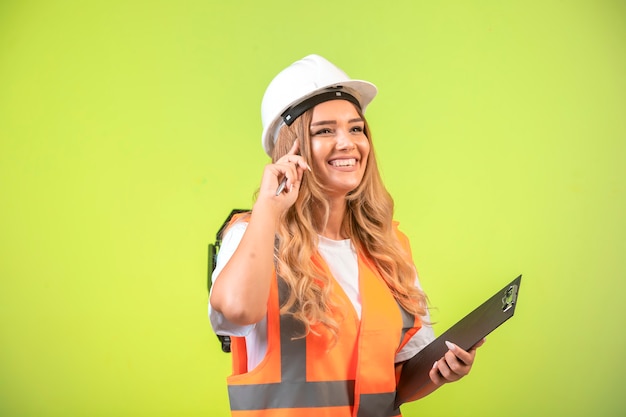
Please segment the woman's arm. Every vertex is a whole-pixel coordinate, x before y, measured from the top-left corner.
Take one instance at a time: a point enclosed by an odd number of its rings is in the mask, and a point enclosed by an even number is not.
[[[247,325],[255,323],[261,320],[265,314],[270,285],[270,280],[273,268],[274,238],[277,220],[272,211],[257,201],[255,205],[241,241],[230,259],[216,278],[211,293],[210,302],[213,309],[221,313],[227,321],[237,325]]]
[[[303,172],[308,166],[301,156],[297,155],[298,146],[296,141],[290,152],[281,158],[274,164],[270,164],[265,167],[258,197],[251,214],[248,225],[240,243],[230,259],[216,278],[210,297],[211,307],[222,314],[230,322],[237,325],[247,325],[256,323],[265,317],[274,263],[274,241],[277,224],[282,213],[295,203],[300,185]],[[287,177],[287,186],[285,191],[276,196],[276,192],[279,182],[283,177]]]

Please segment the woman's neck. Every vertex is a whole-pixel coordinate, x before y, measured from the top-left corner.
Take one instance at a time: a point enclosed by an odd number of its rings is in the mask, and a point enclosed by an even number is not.
[[[319,233],[325,237],[334,240],[340,240],[347,239],[348,237],[343,229],[344,220],[346,211],[346,201],[343,197],[342,199],[331,200],[330,203],[329,217],[324,229]]]

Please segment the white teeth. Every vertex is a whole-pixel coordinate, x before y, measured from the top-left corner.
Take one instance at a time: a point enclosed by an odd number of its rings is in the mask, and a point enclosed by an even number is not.
[[[340,159],[338,160],[334,160],[330,162],[331,165],[337,167],[342,167],[353,166],[357,163],[355,159]]]

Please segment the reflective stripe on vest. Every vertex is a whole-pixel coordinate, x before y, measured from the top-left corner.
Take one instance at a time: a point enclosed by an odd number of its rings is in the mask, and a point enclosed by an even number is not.
[[[400,308],[382,280],[363,258],[359,256],[359,277],[362,302],[362,316],[360,322],[345,293],[334,280],[333,301],[345,307],[344,318],[339,330],[341,336],[336,345],[326,353],[324,344],[320,342],[324,329],[319,326],[314,328],[321,336],[309,335],[303,338],[304,326],[289,315],[278,315],[279,307],[287,294],[281,279],[276,279],[271,289],[268,305],[268,344],[266,358],[251,372],[246,371],[245,339],[233,340],[233,363],[234,373],[229,379],[229,398],[233,416],[279,416],[296,414],[300,417],[319,416],[391,417],[400,415],[399,410],[394,407],[395,393],[395,354],[419,328],[419,319]],[[326,264],[317,257],[315,261],[330,275]]]

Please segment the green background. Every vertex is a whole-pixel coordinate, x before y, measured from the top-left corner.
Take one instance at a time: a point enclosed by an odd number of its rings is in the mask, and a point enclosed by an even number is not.
[[[0,15],[0,416],[227,416],[226,380],[231,358],[222,352],[207,320],[207,247],[231,208],[249,208],[267,158],[260,147],[260,102],[264,89],[277,71],[311,52],[325,56],[354,77],[373,81],[381,90],[368,112],[383,176],[396,201],[396,217],[412,242],[415,261],[433,306],[437,332],[441,332],[519,273],[525,274],[516,316],[488,338],[469,377],[403,409],[405,416],[622,416],[626,411],[624,391],[626,230],[626,3],[622,1],[335,1],[1,1]]]

